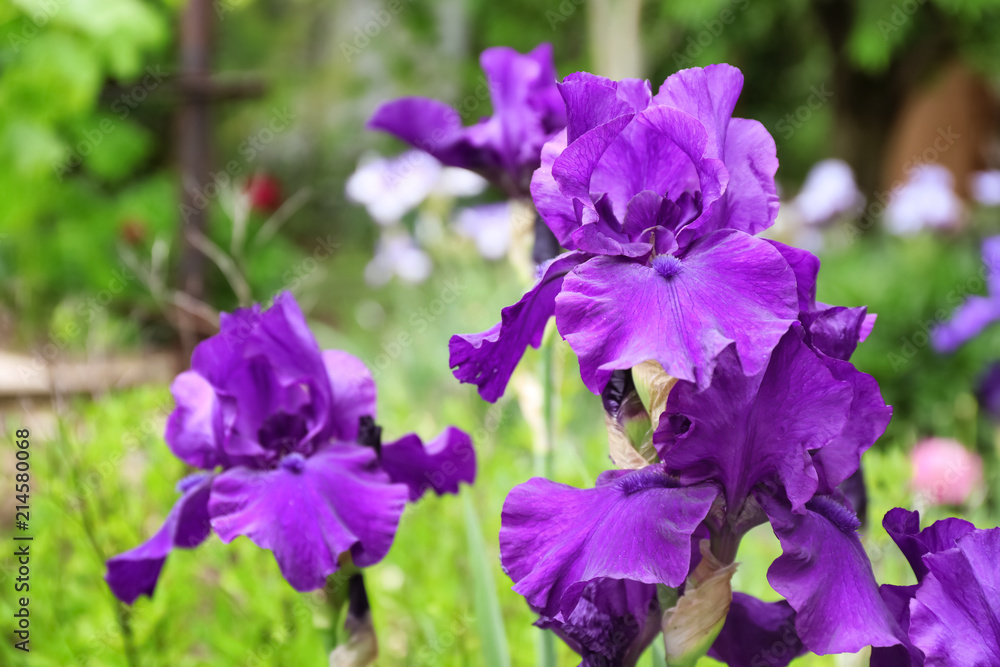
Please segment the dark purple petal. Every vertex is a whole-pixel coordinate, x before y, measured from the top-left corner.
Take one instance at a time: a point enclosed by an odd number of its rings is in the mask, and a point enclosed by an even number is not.
[[[767,602],[739,592],[734,592],[732,602],[724,624],[708,655],[716,660],[723,662],[730,667],[784,667],[806,650],[795,631],[795,612],[787,601]]]
[[[1000,527],[988,530],[976,530],[959,538],[955,548],[925,556],[923,560],[928,570],[910,605],[910,637],[916,647],[925,653],[927,666],[958,667],[1000,664],[1000,568],[997,563],[1000,552]]]
[[[816,304],[816,287],[818,274],[820,267],[820,259],[808,251],[787,245],[772,239],[766,240],[779,251],[792,269],[795,275],[799,305],[799,311],[808,312],[814,309]]]
[[[391,483],[388,475],[376,466],[374,450],[351,444],[333,444],[308,458],[293,454],[286,456],[275,470],[257,470],[240,467],[229,469],[216,478],[209,505],[213,528],[225,543],[243,534],[259,547],[273,551],[283,575],[295,590],[304,591],[322,588],[327,576],[338,570],[338,556],[349,551],[356,566],[365,567],[380,561],[390,549],[408,494],[406,485]]]
[[[759,373],[772,349],[797,316],[796,299],[792,272],[780,255],[766,242],[739,232],[722,231],[699,240],[683,257],[661,256],[673,263],[656,268],[617,258],[598,257],[581,264],[566,277],[555,305],[559,331],[579,356],[584,383],[595,393],[599,393],[613,370],[628,368],[648,360],[656,360],[671,376],[707,385],[718,354],[734,341],[746,372]]]
[[[453,336],[449,342],[450,365],[457,380],[478,385],[481,398],[493,403],[502,395],[513,371],[529,344],[536,348],[541,344],[546,323],[555,311],[555,298],[562,286],[565,275],[586,256],[576,252],[569,252],[555,259],[545,267],[538,283],[515,304],[501,310],[501,322],[485,332],[474,334],[461,334]]]
[[[382,445],[380,456],[380,464],[393,482],[406,484],[409,490],[409,498],[412,502],[418,499],[429,489],[440,495],[444,493],[458,494],[460,482],[473,484],[476,473],[476,460],[471,438],[464,432],[454,427],[448,427],[443,433],[426,445],[414,434],[409,434],[394,442]]]
[[[796,509],[801,508],[816,492],[819,483],[808,452],[824,448],[840,434],[846,425],[852,398],[851,385],[834,377],[821,359],[802,342],[798,325],[785,335],[774,349],[766,370],[746,375],[731,345],[718,356],[709,387],[700,392],[694,383],[681,381],[671,391],[654,440],[662,462],[686,484],[714,481],[723,487],[730,510],[737,513],[755,486],[777,478]]]
[[[826,355],[838,359],[846,360],[850,358],[863,338],[863,332],[874,324],[868,322],[867,307],[853,308],[815,304],[814,309],[801,314],[800,319],[808,331],[808,341],[811,346]]]
[[[114,595],[127,604],[131,604],[141,595],[152,596],[160,573],[167,556],[173,548],[194,548],[206,539],[211,530],[208,509],[208,504],[213,481],[213,475],[202,473],[187,477],[178,485],[183,494],[173,507],[159,531],[144,544],[108,560],[105,578]]]
[[[902,643],[898,645],[889,647],[873,647],[871,653],[870,667],[922,667],[924,663],[924,657],[921,651],[912,646],[908,637],[901,637]],[[903,633],[908,633],[910,614],[909,605],[917,589],[917,585],[905,586],[881,585],[880,593],[887,607],[899,625]]]
[[[974,531],[976,527],[969,522],[958,518],[950,518],[938,521],[921,531],[919,513],[895,507],[887,513],[883,520],[883,527],[906,558],[917,577],[918,581],[922,581],[928,570],[923,558],[926,554],[935,554],[955,547],[958,539]]]
[[[505,502],[500,533],[501,560],[507,573],[515,583],[514,590],[525,597],[530,605],[548,617],[571,614],[589,582],[600,578],[627,579],[649,584],[662,583],[678,587],[687,576],[691,555],[691,536],[705,517],[718,492],[710,485],[675,489],[671,479],[654,466],[620,476],[597,488],[580,490],[536,477],[514,488]]]
[[[831,496],[817,496],[800,512],[792,512],[781,499],[758,493],[758,499],[767,513],[784,552],[768,570],[768,580],[774,589],[785,597],[797,614],[795,622],[796,631],[808,650],[821,655],[843,652],[855,652],[866,646],[893,646],[901,643],[902,630],[880,596],[870,563],[856,531],[859,523],[853,512]]]
[[[462,123],[459,114],[449,106],[439,101],[418,97],[405,97],[383,104],[377,109],[368,123],[368,128],[381,130],[391,133],[407,143],[428,153],[446,165],[467,168],[473,168],[479,165],[469,160],[469,156],[456,148],[456,144],[461,138]]]
[[[575,608],[568,615],[558,614],[554,618],[542,616],[535,625],[544,629],[551,629],[582,657],[581,667],[606,667],[610,665],[632,665],[660,632],[660,610],[657,598],[656,586],[628,580],[597,579],[585,587]]]
[[[843,429],[835,438],[813,454],[812,459],[819,475],[820,493],[830,493],[858,470],[863,453],[869,449],[885,431],[892,417],[892,408],[886,405],[880,391],[877,381],[871,376],[860,372],[849,362],[820,355],[819,357],[836,380],[847,384],[851,387],[852,397],[846,422]]]

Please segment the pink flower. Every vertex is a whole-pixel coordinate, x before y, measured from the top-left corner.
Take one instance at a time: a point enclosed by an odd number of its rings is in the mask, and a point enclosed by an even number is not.
[[[934,437],[923,440],[916,445],[911,452],[911,461],[913,470],[912,485],[914,492],[931,504],[936,505],[946,504],[957,505],[963,504],[982,483],[982,462],[980,457],[967,449],[960,443],[951,439]]]

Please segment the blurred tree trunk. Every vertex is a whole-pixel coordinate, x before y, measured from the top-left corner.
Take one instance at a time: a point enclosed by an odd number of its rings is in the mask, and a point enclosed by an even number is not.
[[[946,42],[942,32],[932,40],[926,40],[901,48],[893,53],[890,63],[879,72],[864,71],[853,63],[848,52],[848,43],[857,18],[856,3],[842,0],[814,0],[813,7],[819,24],[825,33],[834,57],[832,102],[835,110],[834,153],[851,164],[855,171],[860,189],[869,195],[878,191],[882,186],[883,167],[888,141],[908,93],[953,54],[954,46]],[[921,7],[924,12],[939,12],[931,4]]]
[[[639,78],[644,77],[640,27],[642,0],[587,0],[589,46],[594,73],[614,79],[631,78]]]

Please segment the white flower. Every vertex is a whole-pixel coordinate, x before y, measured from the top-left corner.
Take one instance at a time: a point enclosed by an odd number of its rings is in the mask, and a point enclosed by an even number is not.
[[[828,159],[817,163],[811,168],[799,193],[792,203],[804,223],[810,226],[820,226],[833,221],[842,216],[859,212],[864,207],[864,197],[858,190],[852,170],[848,164],[838,159]]]
[[[957,226],[961,221],[963,213],[963,204],[954,191],[954,178],[948,169],[939,165],[920,165],[910,171],[908,181],[893,192],[885,212],[885,220],[889,231],[895,234],[902,235],[914,234],[927,227],[940,229]]]
[[[987,206],[1000,206],[1000,170],[990,170],[992,171],[976,172],[971,177],[971,191],[975,200],[981,204]]]
[[[391,158],[384,158],[375,153],[364,154],[358,168],[347,181],[346,192],[349,199],[365,206],[370,216],[380,225],[390,225],[399,221],[409,212],[425,200],[438,184],[442,170],[441,164],[427,153],[417,150],[411,150]]]
[[[429,277],[432,267],[430,258],[405,231],[396,230],[384,233],[376,248],[375,255],[365,268],[364,275],[366,282],[374,288],[388,283],[394,275],[406,282],[413,284],[421,283]]]
[[[473,240],[479,252],[484,258],[494,260],[502,258],[507,252],[511,238],[512,214],[511,206],[509,202],[496,203],[466,208],[459,211],[453,223],[456,229],[460,234]]]

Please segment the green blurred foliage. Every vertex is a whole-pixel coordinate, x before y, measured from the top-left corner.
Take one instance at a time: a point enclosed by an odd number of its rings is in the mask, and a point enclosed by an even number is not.
[[[94,293],[107,288],[121,264],[115,251],[120,224],[130,216],[141,216],[150,234],[170,234],[176,219],[160,214],[171,209],[175,196],[171,188],[156,187],[164,178],[150,161],[156,147],[149,129],[119,100],[104,100],[109,91],[125,85],[123,96],[141,90],[152,95],[160,81],[155,78],[142,79],[151,63],[161,63],[171,44],[172,11],[160,4],[133,0],[44,0],[5,2],[0,7],[0,64],[0,178],[6,195],[0,199],[0,228],[7,236],[0,257],[0,278],[3,300],[23,314],[23,321],[45,327],[44,314],[66,294]],[[125,285],[126,298],[137,299],[145,292],[140,284]]]

